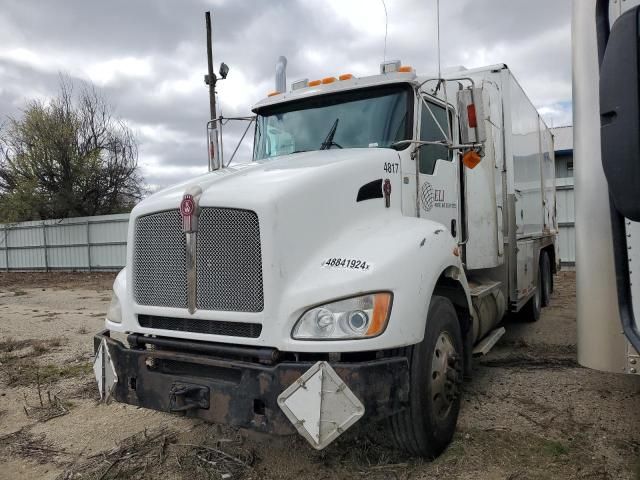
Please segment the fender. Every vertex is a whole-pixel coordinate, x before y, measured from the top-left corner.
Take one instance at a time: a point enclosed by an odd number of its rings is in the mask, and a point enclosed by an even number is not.
[[[289,288],[282,295],[282,312],[286,320],[279,322],[280,333],[285,341],[281,348],[292,351],[335,352],[376,350],[394,348],[416,344],[423,339],[429,304],[438,280],[442,274],[459,282],[464,290],[469,311],[473,312],[467,281],[461,260],[457,254],[457,243],[445,227],[438,223],[425,219],[398,216],[380,223],[358,226],[345,232],[312,256],[312,260],[302,269],[302,274],[289,283]],[[330,341],[303,341],[291,339],[291,330],[302,314],[309,308],[343,298],[376,291],[389,291],[393,293],[393,305],[387,329],[380,336],[369,339]],[[358,258],[370,264],[370,270],[363,272],[340,268],[322,268],[322,262],[329,258]]]
[[[132,331],[136,328],[133,322],[133,314],[129,311],[130,305],[127,295],[127,277],[126,266],[117,275],[114,281],[112,295],[115,295],[119,300],[121,311],[122,323],[115,323],[105,318],[105,328],[112,331],[119,332]]]

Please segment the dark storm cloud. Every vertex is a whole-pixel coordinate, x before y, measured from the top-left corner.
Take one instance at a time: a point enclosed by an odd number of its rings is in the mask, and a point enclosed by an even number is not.
[[[206,69],[204,11],[213,10],[214,50],[215,64],[224,61],[231,66],[230,77],[219,85],[220,103],[225,116],[249,114],[251,105],[273,89],[274,64],[279,55],[288,56],[288,81],[305,77],[314,78],[345,72],[361,75],[376,73],[382,57],[384,26],[380,1],[297,0],[143,1],[115,0],[105,2],[70,0],[62,2],[29,2],[21,0],[5,0],[0,11],[0,117],[17,114],[30,98],[45,98],[57,92],[60,71],[77,80],[93,79],[120,116],[130,122],[140,139],[140,164],[149,185],[168,185],[206,169],[205,123],[208,118],[208,94],[202,78]],[[505,62],[512,68],[536,105],[556,124],[570,119],[570,88],[569,1],[460,0],[441,2],[442,65],[478,65]],[[435,0],[387,0],[389,23],[387,58],[400,58],[416,67],[419,73],[436,72],[435,25]],[[226,126],[225,147],[228,158],[243,130],[243,125]],[[251,154],[250,142],[239,150],[238,161],[247,161]]]

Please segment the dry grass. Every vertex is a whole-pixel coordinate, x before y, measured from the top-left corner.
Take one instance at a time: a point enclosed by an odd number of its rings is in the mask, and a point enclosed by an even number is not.
[[[99,291],[104,290],[111,290],[117,272],[34,272],[0,272],[0,289],[9,290],[14,291],[16,295],[27,295],[22,289],[44,288],[65,289],[71,288],[94,289]]]
[[[0,340],[0,353],[7,353],[22,349],[30,346],[33,341],[29,339],[27,340],[17,340],[11,337],[9,337],[3,340]]]
[[[62,400],[55,393],[52,398],[50,391],[46,391],[46,402],[43,398],[43,395],[41,391],[40,384],[37,387],[37,393],[39,401],[39,405],[30,405],[27,400],[26,393],[24,400],[24,411],[27,417],[35,419],[40,422],[46,422],[54,418],[60,417],[68,414],[72,405],[70,402]]]
[[[38,340],[33,339],[17,340],[10,338],[0,342],[0,373],[4,374],[6,385],[10,387],[52,383],[59,379],[79,376],[91,371],[91,365],[84,362],[72,362],[62,366],[52,365],[40,365],[34,361],[35,357],[41,356],[65,344],[66,340],[62,338],[57,337],[52,339]]]
[[[92,372],[92,365],[89,363],[74,363],[62,365],[46,364],[48,365],[37,365],[30,361],[24,359],[20,359],[11,366],[13,367],[5,372],[8,376],[6,383],[8,387],[37,385],[35,384],[47,385],[63,379],[84,376]]]
[[[443,478],[455,478],[455,472],[483,472],[489,467],[505,472],[511,472],[505,478],[545,479],[554,478],[567,478],[567,473],[573,470],[571,478],[587,472],[581,468],[589,463],[590,452],[575,440],[575,444],[571,445],[565,441],[547,438],[528,432],[510,431],[497,428],[484,430],[469,430],[457,433],[452,443],[442,456],[435,460],[430,466],[430,470],[439,472]]]
[[[100,401],[100,396],[97,384],[95,379],[92,377],[79,385],[73,390],[68,393],[67,394],[69,398],[79,399],[86,400],[86,399]]]
[[[157,430],[149,432],[145,430],[124,439],[112,450],[93,455],[82,462],[70,466],[59,476],[57,480],[78,479],[86,479],[95,480],[144,478],[147,471],[165,463],[167,446],[176,440],[176,433],[162,428]]]
[[[253,468],[257,458],[252,450],[242,446],[238,441],[224,440],[216,441],[208,437],[200,441],[191,439],[193,443],[181,443],[181,435],[167,428],[160,427],[152,430],[145,430],[122,440],[115,448],[88,457],[70,466],[59,476],[58,480],[78,479],[83,480],[100,480],[158,478],[169,475],[173,478],[236,479],[260,479],[265,477]]]
[[[26,352],[19,357],[23,358],[33,356],[39,356],[49,351],[50,349],[60,347],[66,343],[65,339],[58,337],[47,339],[31,339],[17,340],[10,337],[0,342],[0,353],[8,353],[17,352],[31,347],[31,352]]]
[[[0,437],[0,452],[19,457],[41,464],[58,463],[67,462],[72,455],[64,450],[55,448],[51,442],[47,441],[44,434],[36,436],[24,428],[14,433]]]

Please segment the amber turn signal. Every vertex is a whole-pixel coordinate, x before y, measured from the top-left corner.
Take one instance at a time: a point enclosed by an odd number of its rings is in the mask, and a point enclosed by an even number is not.
[[[392,298],[392,294],[384,292],[375,294],[374,299],[373,313],[370,326],[369,327],[366,334],[367,337],[376,336],[384,331],[390,314]]]
[[[462,158],[463,163],[467,168],[472,169],[476,167],[480,163],[481,159],[480,155],[474,150],[470,150],[463,154],[463,160]]]

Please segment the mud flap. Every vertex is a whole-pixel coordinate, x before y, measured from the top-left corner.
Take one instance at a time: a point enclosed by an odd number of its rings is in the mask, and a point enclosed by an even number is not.
[[[322,361],[315,364],[283,392],[278,397],[279,406],[298,431],[314,448],[319,450],[326,447],[364,415],[365,409],[362,403],[327,362]]]

